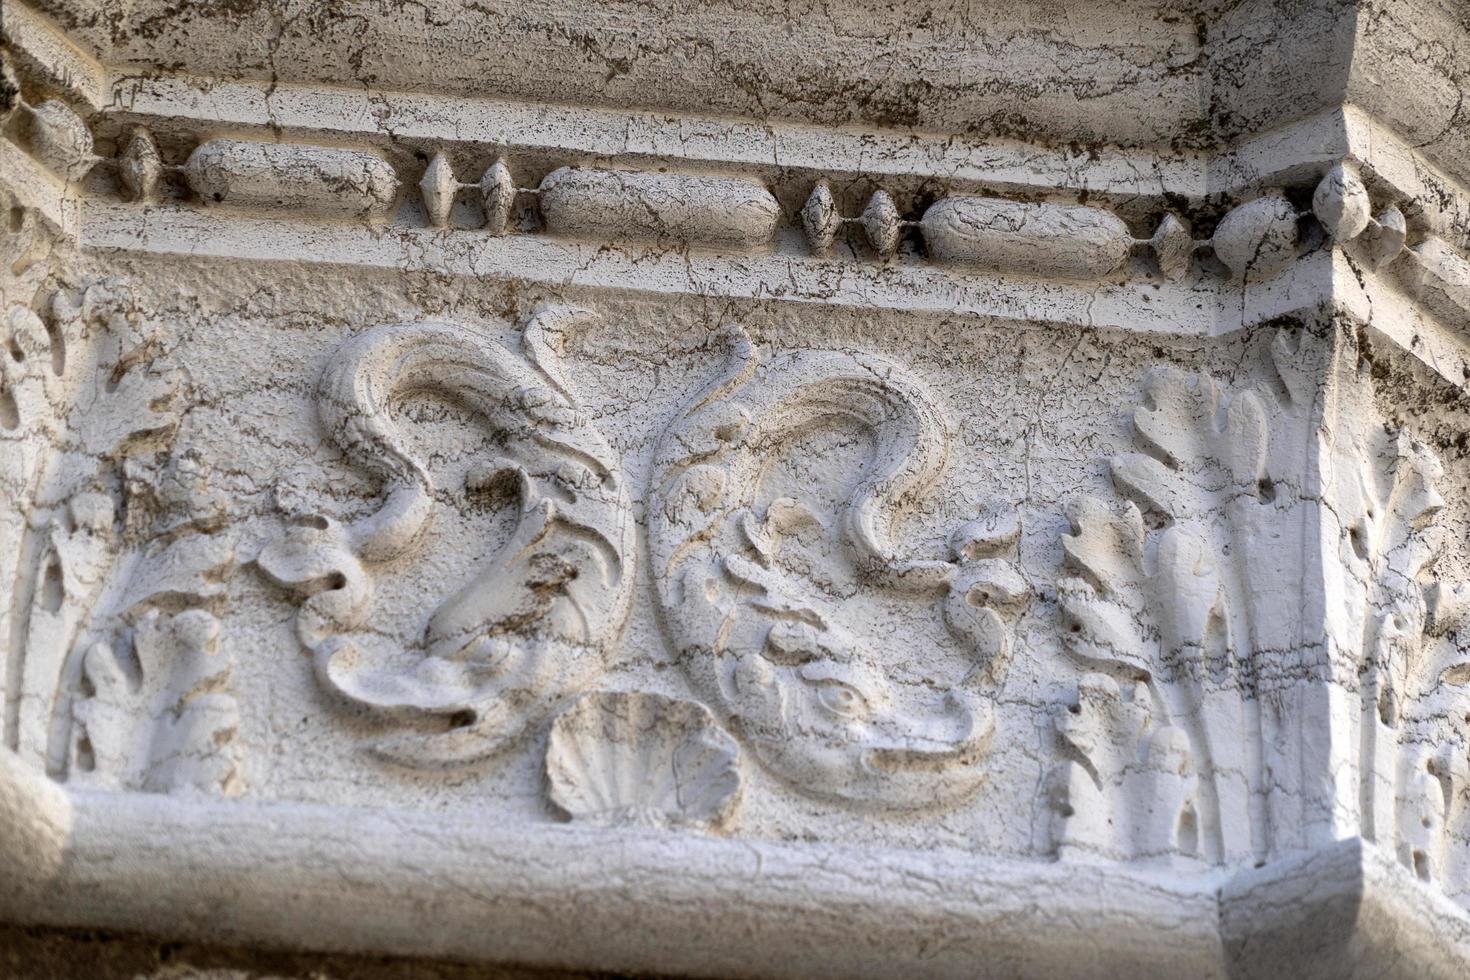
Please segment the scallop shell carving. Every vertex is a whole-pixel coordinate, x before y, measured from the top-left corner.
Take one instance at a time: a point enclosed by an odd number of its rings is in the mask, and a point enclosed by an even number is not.
[[[585,695],[552,723],[545,764],[552,802],[573,820],[610,825],[714,830],[727,822],[738,806],[741,790],[738,743],[717,724],[710,710],[695,702],[640,692],[595,692]]]

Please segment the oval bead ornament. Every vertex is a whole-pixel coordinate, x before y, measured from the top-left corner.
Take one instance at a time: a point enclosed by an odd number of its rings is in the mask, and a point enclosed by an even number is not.
[[[1296,260],[1298,241],[1298,216],[1295,208],[1283,197],[1269,194],[1231,210],[1220,222],[1211,241],[1216,255],[1234,276],[1258,280],[1268,278],[1282,271]]]
[[[548,174],[539,185],[541,210],[547,230],[554,235],[602,241],[627,240],[686,246],[754,251],[772,242],[781,216],[779,203],[761,184],[734,177],[563,167]]]
[[[927,209],[920,224],[930,255],[938,260],[988,270],[1077,279],[1097,279],[1111,274],[1125,262],[1135,242],[1125,224],[1111,213],[1083,205],[1021,202],[981,196],[954,196],[941,199]]]
[[[397,175],[385,159],[372,152],[351,149],[212,138],[195,149],[183,168],[190,187],[207,205],[224,205],[297,213],[319,217],[349,217],[373,220],[385,219],[394,205],[399,185]]]
[[[1346,241],[1357,237],[1368,227],[1371,216],[1371,202],[1363,182],[1355,172],[1340,162],[1324,176],[1315,190],[1312,205],[1313,213],[1332,237],[1340,241]]]
[[[47,100],[32,109],[30,149],[33,155],[49,169],[69,180],[76,180],[86,175],[95,161],[93,137],[82,118],[65,103],[55,100]]]

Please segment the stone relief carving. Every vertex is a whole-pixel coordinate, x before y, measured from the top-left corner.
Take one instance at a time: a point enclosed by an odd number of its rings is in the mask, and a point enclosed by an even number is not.
[[[319,147],[218,138],[199,144],[181,169],[191,190],[206,204],[288,211],[319,217],[352,217],[367,220],[385,220],[397,199],[399,180],[391,165],[375,152],[335,147]],[[151,172],[156,151],[144,134],[136,134],[130,144],[127,163],[141,175],[135,193],[142,198],[156,192],[157,179]]]
[[[657,445],[649,502],[650,559],[665,623],[696,688],[734,728],[761,762],[802,793],[866,805],[916,809],[963,796],[985,779],[981,762],[994,733],[993,713],[984,692],[1002,678],[1010,653],[1011,628],[1031,590],[1008,555],[1020,531],[1013,511],[997,505],[955,531],[950,559],[904,558],[893,538],[896,520],[943,474],[949,453],[948,424],[929,392],[896,364],[866,354],[797,351],[766,362],[739,328],[726,327],[719,338],[730,349],[724,370],[686,403]],[[894,638],[863,635],[843,601],[859,589],[931,602],[970,661],[964,676],[948,681],[931,676],[939,696],[920,708],[891,680],[880,650]],[[822,514],[795,498],[762,499],[765,472],[784,446],[803,433],[835,424],[855,425],[875,440],[874,454],[857,484],[832,513]],[[809,545],[819,557],[787,562]]]
[[[1435,581],[1438,460],[1409,434],[1381,423],[1354,338],[1344,332],[1326,339],[1281,329],[1270,348],[1271,383],[1227,388],[1210,377],[1166,369],[1152,375],[1134,419],[1138,451],[1114,457],[1111,471],[1124,502],[1078,499],[1063,546],[1072,576],[1058,581],[1058,596],[1069,654],[1086,670],[1073,703],[1056,714],[1056,728],[1069,758],[1047,782],[1051,843],[1063,856],[1249,863],[1356,832],[1395,848],[1404,863],[1426,880],[1442,876],[1449,848],[1464,848],[1470,663],[1448,637],[1463,618],[1464,590]]]
[[[813,255],[827,255],[845,225],[857,225],[879,258],[893,258],[908,228],[920,231],[929,260],[963,267],[1063,279],[1098,280],[1117,274],[1136,251],[1149,255],[1160,275],[1175,282],[1189,274],[1196,253],[1212,254],[1228,276],[1257,282],[1277,275],[1325,239],[1353,247],[1373,269],[1385,267],[1406,251],[1407,221],[1397,206],[1388,205],[1375,216],[1368,191],[1352,164],[1338,163],[1315,185],[1310,212],[1301,212],[1279,191],[1271,190],[1226,212],[1210,238],[1199,241],[1175,214],[1163,214],[1149,239],[1135,239],[1126,223],[1110,211],[1091,205],[1024,201],[974,194],[948,194],[929,205],[918,220],[904,219],[891,193],[877,189],[859,216],[846,218],[840,211],[828,180],[818,179],[797,218]],[[509,230],[519,194],[539,198],[541,221],[550,234],[601,240],[629,239],[745,252],[773,242],[782,218],[780,206],[767,190],[744,178],[564,167],[550,173],[537,188],[516,188],[505,158],[498,158],[476,185],[459,183],[442,151],[436,154],[419,182],[426,213],[433,227],[448,227],[458,191],[477,187],[482,198],[484,225],[497,235]],[[1433,289],[1448,293],[1456,276],[1441,270],[1466,263],[1456,252],[1416,249],[1414,253]]]
[[[13,94],[0,118],[0,130],[10,130],[34,158],[64,181],[73,182],[81,180],[101,158],[96,155],[93,136],[86,122],[75,110],[59,99],[49,98],[33,104],[26,99],[8,56],[4,56],[0,63],[5,89]]]
[[[550,233],[595,239],[629,238],[716,247],[745,251],[772,243],[782,213],[773,195],[758,183],[737,178],[709,175],[669,174],[562,167],[545,176],[537,190],[542,219]]]
[[[636,974],[1014,975],[1470,975],[1470,821],[1470,603],[1464,535],[1470,238],[1464,60],[1437,0],[1198,4],[1143,20],[1050,2],[984,17],[857,4],[802,18],[751,10],[593,12],[321,5],[299,17],[258,4],[195,5],[3,0],[4,47],[25,74],[0,86],[0,911],[19,922],[145,932],[161,939],[520,962]],[[546,308],[519,330],[490,319],[541,291],[610,314],[563,374],[561,339],[579,314]],[[687,391],[666,391],[714,310],[769,331],[760,349],[731,327]],[[649,77],[704,88],[648,101]],[[1067,531],[1049,502],[1085,487]],[[793,55],[739,72],[740,48]],[[980,108],[945,110],[945,85]],[[647,590],[633,567],[647,533]]]
[[[1470,659],[1454,634],[1465,622],[1466,586],[1442,581],[1434,568],[1444,537],[1436,516],[1445,503],[1437,488],[1443,470],[1433,452],[1406,434],[1401,432],[1353,448],[1371,462],[1336,496],[1345,527],[1339,547],[1348,599],[1336,624],[1356,658],[1359,683],[1358,794],[1362,834],[1395,850],[1401,862],[1423,880],[1444,883],[1451,865],[1470,869],[1470,824],[1464,820],[1470,805]],[[1338,460],[1343,467],[1353,456]]]
[[[447,228],[459,190],[478,189],[486,228],[498,236],[509,230],[518,194],[536,197],[545,231],[553,235],[601,240],[627,240],[750,251],[773,242],[781,216],[781,207],[769,191],[754,181],[723,176],[561,166],[545,176],[535,188],[517,188],[505,159],[498,158],[475,185],[459,182],[442,151],[433,157],[419,184],[430,225]]]
[[[481,760],[506,747],[600,673],[627,613],[632,594],[634,522],[615,454],[578,405],[558,360],[565,330],[591,315],[573,308],[547,306],[526,321],[518,354],[464,326],[431,321],[378,327],[348,341],[333,355],[318,385],[317,402],[322,424],[349,460],[382,477],[384,502],[369,515],[347,523],[309,514],[262,550],[256,562],[268,578],[293,590],[302,599],[296,634],[312,654],[320,685],[345,701],[419,729],[378,741],[372,750],[384,759],[414,766],[449,766]],[[511,537],[468,583],[432,610],[420,638],[398,650],[373,619],[375,582],[389,562],[415,553],[438,505],[429,467],[408,449],[392,411],[395,401],[423,389],[451,395],[498,437],[504,454],[471,472],[466,492],[499,494],[514,501],[519,520]]]
[[[741,785],[738,744],[718,725],[708,708],[694,702],[643,692],[594,692],[584,695],[552,723],[545,762],[551,801],[572,819],[612,825],[713,830],[728,825],[740,803]]]
[[[1430,235],[1410,249],[1415,261],[1414,273],[1406,279],[1414,296],[1428,309],[1454,323],[1462,322],[1470,313],[1470,262],[1453,246],[1438,236]]]
[[[1022,201],[974,194],[947,194],[927,207],[919,220],[905,220],[888,190],[876,190],[858,217],[841,215],[828,181],[819,178],[799,213],[799,222],[813,255],[827,254],[845,225],[857,224],[878,256],[887,260],[897,254],[906,229],[918,229],[930,260],[964,267],[1064,279],[1097,280],[1116,274],[1136,250],[1148,253],[1161,276],[1176,282],[1189,273],[1196,252],[1212,253],[1228,276],[1257,282],[1279,274],[1326,237],[1342,245],[1353,243],[1372,268],[1384,267],[1404,252],[1408,229],[1403,213],[1391,204],[1374,217],[1369,193],[1352,164],[1337,163],[1315,187],[1310,211],[1302,214],[1280,191],[1269,191],[1226,212],[1210,239],[1198,241],[1176,215],[1164,213],[1150,238],[1136,239],[1121,218],[1102,208],[1079,204]],[[485,224],[495,235],[509,230],[517,195],[539,197],[542,223],[551,234],[600,240],[628,239],[745,251],[773,242],[782,217],[778,202],[760,185],[742,178],[564,167],[551,172],[536,188],[516,188],[504,157],[498,158],[476,185],[459,183],[442,151],[427,167],[419,185],[431,226],[448,227],[458,191],[479,188]],[[1461,258],[1450,250],[1448,259],[1415,252],[1436,284],[1455,279],[1434,272]]]
[[[56,777],[123,787],[165,790],[186,784],[202,789],[237,791],[236,706],[227,688],[229,660],[221,654],[210,661],[210,697],[203,701],[190,676],[199,670],[167,635],[176,620],[186,634],[216,624],[207,646],[216,648],[217,622],[205,606],[217,608],[234,561],[232,544],[221,531],[225,503],[208,488],[208,473],[197,457],[172,451],[171,444],[182,406],[185,379],[179,371],[157,365],[163,354],[161,328],[143,317],[129,289],[117,281],[98,281],[79,291],[54,290],[44,318],[25,305],[9,308],[0,405],[4,410],[5,515],[0,523],[0,550],[7,562],[0,618],[8,649],[5,678],[5,743]]]
[[[132,458],[123,465],[124,489],[132,531],[143,544],[127,566],[115,572],[108,605],[118,623],[110,632],[96,631],[78,649],[80,664],[71,711],[70,778],[81,783],[159,791],[186,789],[237,795],[245,790],[238,734],[241,711],[230,687],[234,659],[220,644],[228,580],[238,566],[229,499],[214,485],[210,464],[190,449],[161,459]]]
[[[190,609],[170,616],[153,609],[134,625],[131,640],[135,663],[120,658],[110,644],[98,641],[85,654],[80,695],[72,708],[77,730],[72,764],[80,782],[99,782],[118,787],[162,791],[186,788],[236,795],[243,790],[236,739],[240,718],[237,700],[227,691],[233,663],[219,652],[220,620],[204,609]]]
[[[1408,228],[1402,211],[1392,205],[1373,217],[1370,195],[1354,168],[1339,162],[1319,182],[1314,191],[1310,213],[1316,223],[1304,226],[1304,215],[1281,193],[1268,193],[1231,210],[1221,220],[1208,244],[1233,277],[1254,281],[1270,278],[1291,266],[1301,254],[1324,235],[1340,244],[1356,243],[1370,267],[1381,268],[1403,253]]]
[[[24,206],[14,193],[0,185],[0,230],[0,241],[4,241],[5,253],[9,258],[8,265],[9,273],[15,277],[23,277],[31,267],[42,260],[47,243],[47,237],[43,224],[33,210]]]
[[[135,127],[116,161],[118,179],[128,201],[155,204],[161,197],[165,175],[178,174],[201,203],[210,207],[224,207],[290,213],[316,219],[353,218],[371,223],[386,220],[399,199],[400,181],[393,167],[374,151],[216,137],[199,143],[181,166],[165,164],[152,134],[144,127]]]
[[[1462,272],[1470,263],[1439,237],[1406,249],[1409,230],[1404,213],[1394,204],[1374,214],[1369,192],[1352,162],[1339,162],[1315,186],[1310,211],[1302,212],[1277,188],[1228,210],[1208,239],[1198,241],[1180,217],[1165,212],[1148,238],[1135,238],[1126,223],[1110,210],[1085,204],[1024,201],[980,194],[950,193],[931,203],[917,220],[904,219],[892,194],[880,187],[856,218],[842,215],[827,179],[819,177],[796,218],[814,255],[827,255],[845,224],[857,225],[878,257],[892,259],[910,228],[920,232],[926,259],[963,268],[1087,281],[1119,274],[1134,253],[1147,254],[1162,277],[1175,282],[1189,274],[1197,253],[1212,255],[1227,276],[1251,282],[1270,280],[1326,240],[1352,248],[1373,269],[1383,268],[1407,252],[1413,254],[1416,286],[1431,302],[1448,302],[1457,316],[1470,306]],[[546,175],[536,187],[518,187],[504,156],[497,157],[475,184],[460,182],[444,151],[438,151],[417,181],[425,219],[432,228],[458,227],[454,214],[461,190],[476,190],[481,201],[476,222],[495,236],[514,230],[521,197],[538,201],[534,222],[549,235],[600,241],[626,240],[743,253],[772,247],[785,217],[778,201],[760,182],[741,177],[563,165]],[[216,137],[199,143],[182,166],[165,164],[151,133],[139,126],[114,162],[126,198],[146,204],[158,200],[164,174],[179,173],[200,203],[321,217],[352,217],[379,223],[390,219],[401,200],[402,176],[376,151]],[[97,161],[85,121],[55,99],[37,107],[17,105],[33,119],[30,152],[55,172],[83,176]]]
[[[1135,239],[1122,219],[1102,208],[1077,204],[1020,201],[977,195],[948,195],[930,204],[918,221],[902,220],[890,194],[879,189],[858,218],[846,218],[838,212],[829,184],[820,180],[800,213],[808,243],[817,255],[827,252],[844,223],[859,223],[875,251],[885,259],[896,253],[905,227],[920,230],[929,256],[936,261],[1002,272],[1011,271],[1052,278],[1092,280],[1115,274],[1136,249],[1149,253],[1160,274],[1174,282],[1188,274],[1196,251],[1210,250],[1231,276],[1257,281],[1277,275],[1326,236],[1342,244],[1356,241],[1372,268],[1384,267],[1403,252],[1408,228],[1402,211],[1391,205],[1374,217],[1368,191],[1352,166],[1339,162],[1317,184],[1310,213],[1316,223],[1303,232],[1303,215],[1281,193],[1271,192],[1229,210],[1208,240],[1197,242],[1183,222],[1173,214],[1164,214],[1150,239]]]

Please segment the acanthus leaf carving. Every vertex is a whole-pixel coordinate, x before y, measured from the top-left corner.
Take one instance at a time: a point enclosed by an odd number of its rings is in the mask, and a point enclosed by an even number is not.
[[[88,773],[102,772],[113,785],[132,786],[153,792],[185,788],[235,795],[242,790],[235,737],[240,723],[238,704],[227,691],[233,664],[219,649],[220,621],[207,610],[196,608],[169,615],[154,608],[143,614],[130,633],[131,656],[100,639],[88,648],[82,666],[82,695],[72,708],[78,731],[74,760],[84,782]]]
[[[1056,716],[1065,761],[1045,783],[1052,844],[1062,855],[1246,863],[1358,833],[1397,848],[1405,865],[1430,881],[1441,877],[1463,808],[1470,736],[1459,724],[1467,703],[1457,644],[1450,636],[1463,620],[1465,587],[1436,580],[1439,464],[1428,447],[1379,420],[1353,335],[1341,329],[1325,338],[1279,329],[1266,356],[1266,382],[1227,388],[1211,378],[1168,369],[1150,375],[1134,423],[1136,451],[1115,455],[1111,472],[1122,502],[1086,498],[1073,502],[1072,532],[1061,539],[1068,573],[1057,585],[1065,648],[1086,672],[1075,702]],[[1195,774],[1191,791],[1152,799],[1129,787],[1142,774]],[[1154,742],[1166,731],[1169,749],[1154,763]],[[1172,815],[1156,812],[1163,799],[1175,800]],[[1157,826],[1153,836],[1137,837],[1142,824]]]
[[[1093,838],[1088,846],[1119,857],[1155,856],[1229,863],[1258,860],[1271,845],[1264,837],[1265,775],[1251,754],[1260,752],[1260,678],[1252,649],[1292,650],[1302,645],[1301,556],[1274,541],[1300,541],[1305,504],[1297,498],[1306,480],[1289,448],[1273,456],[1265,409],[1256,390],[1229,391],[1208,376],[1161,368],[1149,375],[1133,419],[1137,451],[1120,453],[1112,461],[1112,476],[1123,502],[1077,501],[1072,508],[1073,532],[1062,540],[1069,568],[1080,577],[1062,582],[1058,591],[1067,649],[1083,668],[1144,685],[1154,706],[1152,727],[1177,731],[1171,744],[1188,755],[1198,779],[1197,793],[1172,816],[1175,828],[1162,840],[1143,842],[1122,834],[1139,800],[1120,794],[1106,806],[1119,835],[1112,842]],[[1074,838],[1069,818],[1058,821],[1052,843],[1061,848]],[[1143,732],[1137,745],[1139,759],[1148,759],[1153,732]],[[1296,679],[1297,668],[1284,661],[1279,669],[1288,685]],[[1299,432],[1278,423],[1276,431],[1283,442]],[[1296,377],[1278,380],[1282,390],[1301,385]]]
[[[1198,782],[1188,736],[1175,726],[1154,724],[1154,711],[1148,686],[1140,681],[1119,681],[1106,674],[1086,674],[1078,683],[1076,703],[1058,708],[1053,722],[1071,761],[1048,775],[1053,845],[1064,859],[1087,860],[1103,855],[1130,860],[1181,860],[1198,854]]]
[[[222,532],[226,502],[208,486],[209,474],[196,457],[172,448],[187,389],[186,374],[164,364],[166,339],[159,325],[145,317],[126,283],[100,279],[79,290],[54,289],[44,317],[23,306],[9,312],[5,389],[15,408],[4,483],[9,515],[0,533],[10,566],[0,613],[9,645],[5,684],[5,744],[53,776],[87,784],[164,791],[185,785],[227,793],[240,790],[234,701],[227,689],[229,659],[223,652],[211,660],[210,673],[218,679],[207,700],[187,707],[181,695],[164,712],[160,691],[193,687],[190,658],[164,636],[176,616],[213,619],[235,560],[230,536]],[[214,727],[199,724],[205,706],[224,721]],[[134,627],[144,619],[162,624],[155,630]],[[136,685],[112,685],[117,677],[131,677]],[[217,630],[205,644],[217,648]]]
[[[125,536],[142,542],[116,574],[98,605],[100,612],[74,649],[65,674],[75,691],[59,705],[53,723],[53,752],[65,751],[68,777],[82,784],[163,792],[181,790],[236,795],[245,792],[239,706],[231,685],[235,659],[223,640],[221,619],[228,600],[228,582],[238,565],[228,497],[214,484],[212,466],[192,449],[159,457],[134,457],[124,463]]]

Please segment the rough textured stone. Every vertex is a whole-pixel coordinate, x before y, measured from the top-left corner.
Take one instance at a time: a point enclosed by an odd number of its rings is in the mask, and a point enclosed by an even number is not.
[[[555,971],[416,960],[299,954],[165,942],[134,936],[93,931],[8,927],[0,929],[0,966],[8,980],[58,980],[81,976],[93,980],[615,980],[615,975]]]
[[[1436,0],[751,4],[192,3],[1,0],[5,18],[0,210],[0,915],[0,971],[16,976],[461,977],[557,970],[724,977],[1449,977],[1470,972],[1470,410],[1470,124],[1462,113],[1470,59],[1464,11]]]

